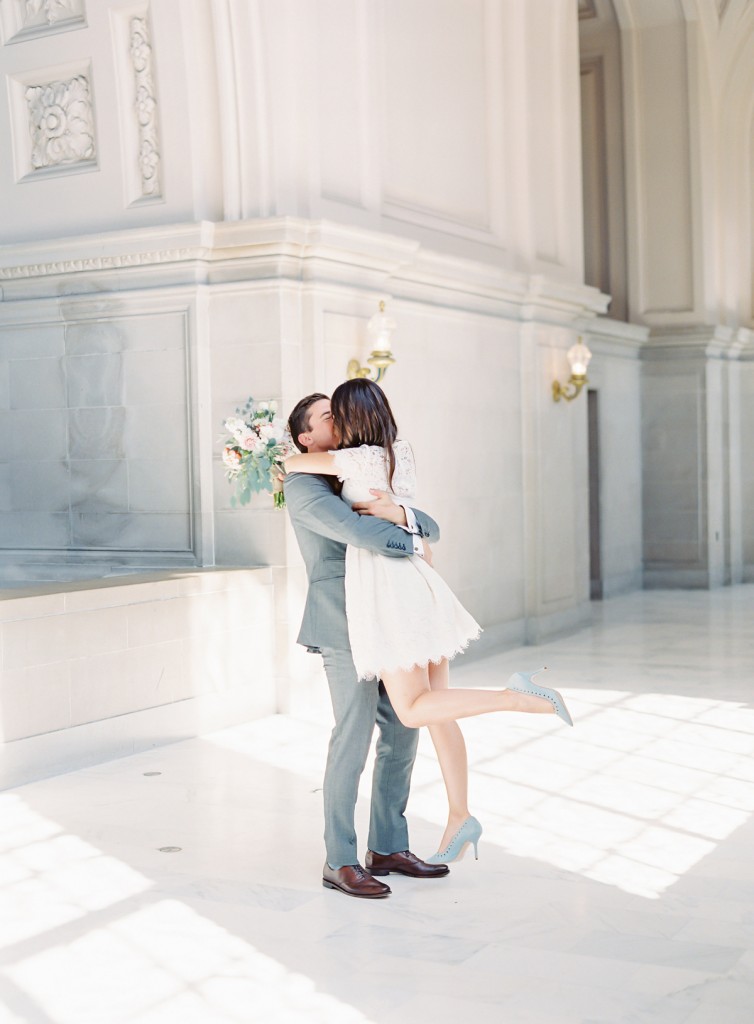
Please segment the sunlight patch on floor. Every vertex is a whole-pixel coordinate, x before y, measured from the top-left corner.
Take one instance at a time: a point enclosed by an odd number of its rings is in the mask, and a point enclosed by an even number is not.
[[[137,1024],[195,1024],[262,1021],[319,1022],[323,1024],[364,1024],[368,1019],[358,1010],[317,990],[312,979],[292,971],[176,899],[164,899],[133,909],[133,897],[147,899],[152,882],[115,857],[103,855],[97,848],[30,809],[19,796],[11,793],[0,796],[0,816],[4,824],[0,853],[0,948],[5,965],[0,968],[0,991],[11,992],[42,1019],[59,1024],[80,1024],[84,1021]],[[0,1024],[14,1024],[25,1019],[0,1002]],[[102,911],[108,920],[85,921],[88,915]],[[61,938],[71,924],[79,935]]]
[[[470,759],[470,806],[485,828],[482,844],[492,842],[509,854],[535,859],[647,898],[657,898],[748,819],[754,808],[754,712],[732,703],[664,694],[632,695],[624,692],[568,690],[566,695],[577,726],[572,730],[538,716],[515,716],[515,722],[500,725],[500,715],[462,721]],[[423,738],[409,809],[442,825],[445,813],[444,792],[433,766],[432,746]]]
[[[531,858],[649,899],[657,898],[748,819],[754,808],[754,712],[737,703],[660,693],[633,695],[627,691],[566,689],[565,694],[577,725],[571,730],[549,715],[488,715],[460,722],[470,755],[470,808],[485,827],[481,846],[492,843],[510,855]],[[321,727],[280,717],[207,736],[203,739],[297,774],[322,778],[326,750]],[[408,812],[444,828],[447,806],[439,770],[427,731],[422,729]],[[362,797],[369,793],[371,756],[361,784]]]
[[[0,949],[19,942],[85,916],[88,912],[103,909],[148,889],[151,883],[143,876],[114,857],[105,856],[93,846],[76,836],[63,832],[57,824],[33,812],[19,796],[10,793],[0,795],[0,819],[4,822],[0,844]]]
[[[315,778],[322,777],[326,753],[327,733],[323,733],[322,727],[281,715],[276,715],[237,726],[203,735],[201,740],[219,747],[240,753],[271,766]]]
[[[83,1020],[135,1024],[222,1024],[278,1021],[325,1024],[368,1024],[366,1016],[337,999],[317,991],[313,981],[302,974],[289,971],[283,965],[176,900],[163,900],[122,916],[106,926],[94,928],[72,942],[56,945],[1,970],[0,976],[26,994],[56,1024],[80,1024]]]

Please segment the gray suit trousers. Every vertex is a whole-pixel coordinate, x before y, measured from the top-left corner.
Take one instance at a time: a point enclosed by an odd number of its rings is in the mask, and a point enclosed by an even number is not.
[[[409,796],[410,780],[418,743],[419,730],[406,728],[398,718],[380,681],[358,681],[350,651],[322,647],[322,655],[332,701],[335,723],[331,736],[323,786],[327,863],[333,868],[359,863],[354,819],[359,782],[368,754],[375,723],[379,730],[373,778],[368,848],[375,852],[387,854],[408,849],[408,829],[404,814]]]

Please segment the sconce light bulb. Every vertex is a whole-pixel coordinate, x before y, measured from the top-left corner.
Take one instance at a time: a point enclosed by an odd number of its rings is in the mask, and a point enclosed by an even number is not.
[[[384,300],[380,302],[380,310],[372,316],[367,327],[367,331],[373,351],[390,352],[392,347],[391,337],[397,325],[393,318],[384,313],[385,305]]]
[[[571,347],[566,354],[571,367],[572,375],[576,377],[585,377],[587,372],[587,368],[592,356],[591,352],[583,342],[581,336],[579,336],[576,344]]]
[[[583,342],[582,336],[578,336],[577,342],[567,351],[567,358],[571,368],[570,380],[563,386],[557,380],[552,383],[553,400],[557,402],[563,399],[568,402],[574,400],[587,383],[587,368],[592,356],[591,352]]]
[[[347,370],[349,380],[359,377],[368,378],[377,384],[381,381],[389,368],[396,361],[392,355],[392,342],[391,337],[397,325],[393,319],[385,313],[385,300],[380,300],[379,309],[370,319],[367,325],[367,335],[373,350],[367,360],[368,366],[362,367],[358,359],[350,360]]]

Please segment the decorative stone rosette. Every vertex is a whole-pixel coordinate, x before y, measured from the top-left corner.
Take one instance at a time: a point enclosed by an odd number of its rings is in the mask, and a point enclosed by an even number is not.
[[[95,138],[91,94],[87,77],[81,74],[67,81],[55,81],[42,85],[28,86],[25,93],[29,116],[29,127],[32,143],[30,160],[33,171],[62,165],[93,162],[95,158]]]

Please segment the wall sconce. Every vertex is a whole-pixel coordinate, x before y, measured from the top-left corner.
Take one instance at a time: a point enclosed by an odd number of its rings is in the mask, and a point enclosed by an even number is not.
[[[588,381],[586,373],[588,364],[591,359],[592,355],[588,347],[584,344],[581,336],[579,336],[576,344],[567,351],[567,358],[571,367],[571,375],[566,384],[562,385],[556,380],[552,383],[553,400],[557,403],[562,397],[565,401],[570,401],[577,397],[584,386]]]
[[[380,382],[385,375],[389,366],[395,362],[391,349],[391,336],[397,326],[394,320],[385,313],[385,301],[380,301],[379,311],[371,317],[367,326],[367,334],[373,347],[371,354],[367,361],[369,366],[361,367],[358,359],[350,360],[347,371],[348,379],[361,378],[368,378],[376,383]],[[376,375],[372,377],[370,368],[374,368]]]

